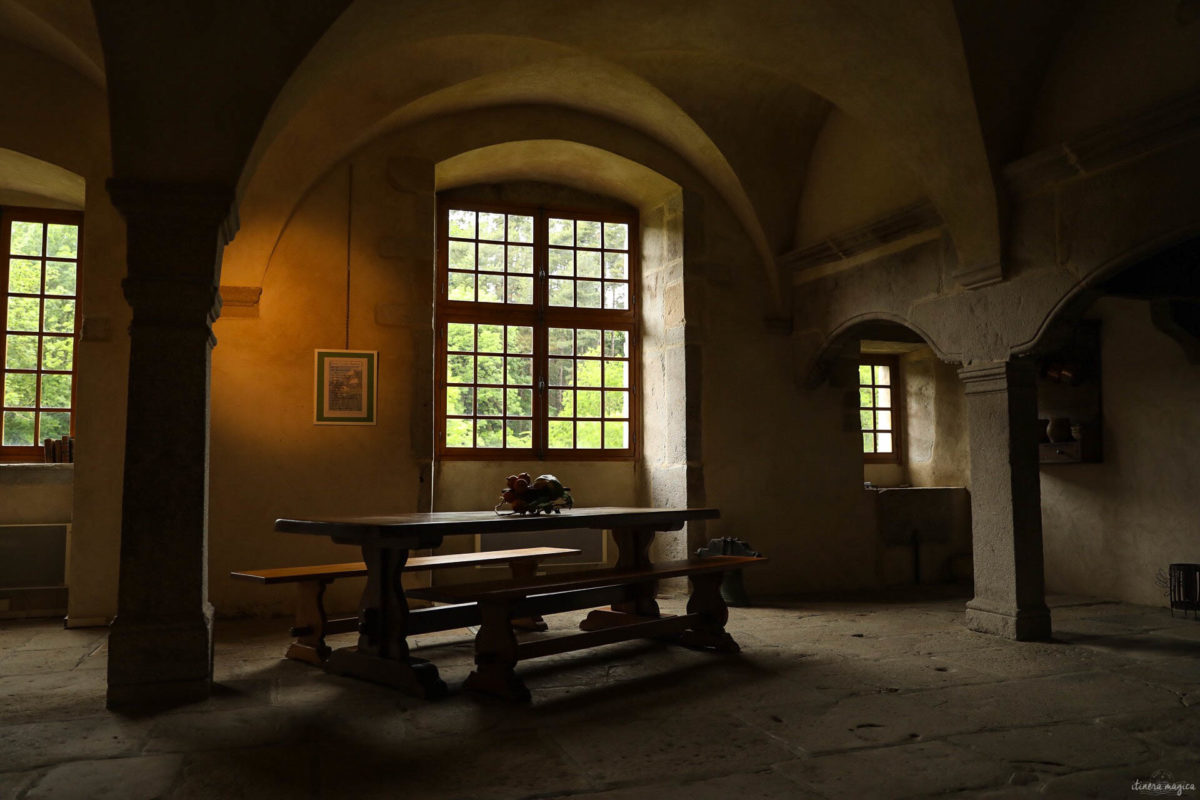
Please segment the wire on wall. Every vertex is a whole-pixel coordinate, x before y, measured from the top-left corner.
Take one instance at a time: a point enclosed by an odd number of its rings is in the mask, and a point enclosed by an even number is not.
[[[348,167],[347,196],[346,241],[346,291],[345,314],[345,344],[344,349],[349,350],[350,338],[350,301],[351,279],[351,249],[352,215],[353,167],[352,163]]]

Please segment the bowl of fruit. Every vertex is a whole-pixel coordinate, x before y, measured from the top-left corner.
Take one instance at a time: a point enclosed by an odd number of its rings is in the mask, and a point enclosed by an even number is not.
[[[530,515],[560,513],[563,508],[569,509],[573,507],[573,500],[569,490],[555,475],[543,474],[534,479],[529,473],[524,472],[514,475],[509,475],[506,480],[506,486],[501,493],[501,500],[495,508],[496,514],[502,514],[505,506],[509,507],[509,514],[522,515]]]

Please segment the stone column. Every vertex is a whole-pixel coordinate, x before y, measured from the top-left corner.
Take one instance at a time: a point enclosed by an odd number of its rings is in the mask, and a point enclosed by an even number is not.
[[[1040,492],[1037,441],[1037,396],[1032,364],[1012,361],[968,366],[959,371],[965,391],[969,429],[972,484],[971,491],[975,596],[967,605],[966,619],[968,628],[1017,640],[1045,640],[1051,635],[1050,613],[1045,605]]]
[[[110,180],[107,189],[126,222],[128,274],[121,285],[132,310],[118,608],[109,639],[108,707],[187,702],[208,696],[212,674],[212,609],[207,600],[207,523],[210,354],[215,341],[211,326],[219,314],[219,266],[223,247],[232,235],[233,192],[223,186]]]

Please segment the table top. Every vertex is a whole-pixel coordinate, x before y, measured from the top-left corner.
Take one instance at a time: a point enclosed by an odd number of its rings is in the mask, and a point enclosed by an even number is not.
[[[400,543],[407,540],[409,547],[428,547],[440,544],[441,537],[451,535],[526,532],[574,528],[597,529],[648,527],[658,531],[679,530],[689,520],[714,519],[720,516],[716,508],[674,508],[599,507],[569,509],[560,514],[531,516],[513,515],[501,516],[492,511],[411,513],[399,515],[320,519],[277,519],[274,528],[279,532],[324,535],[341,542],[360,543],[371,541]]]

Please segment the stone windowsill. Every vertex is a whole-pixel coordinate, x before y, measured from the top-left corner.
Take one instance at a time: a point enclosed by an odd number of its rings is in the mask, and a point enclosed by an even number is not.
[[[0,485],[49,485],[71,483],[73,479],[73,471],[74,465],[70,463],[9,463],[0,465]]]

